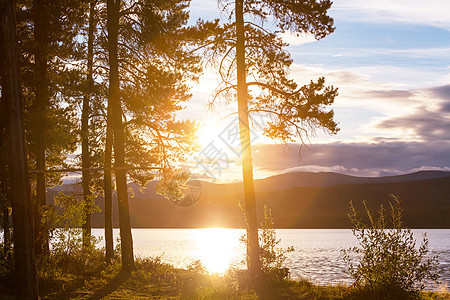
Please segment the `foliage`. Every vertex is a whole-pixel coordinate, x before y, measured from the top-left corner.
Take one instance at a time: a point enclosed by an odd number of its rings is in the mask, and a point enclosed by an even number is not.
[[[293,250],[292,246],[286,250],[280,248],[279,244],[281,240],[276,238],[276,233],[273,222],[271,211],[266,205],[264,208],[264,220],[261,224],[261,229],[259,230],[260,252],[262,267],[263,270],[268,270],[276,268],[281,268],[285,260],[285,253],[294,251]]]
[[[282,267],[286,259],[286,254],[295,250],[292,246],[284,249],[279,245],[281,240],[277,238],[273,222],[271,210],[266,205],[264,208],[264,220],[261,224],[261,228],[259,232],[260,257],[261,261],[261,268],[264,274],[272,281],[280,281],[286,279],[289,275],[289,270]]]
[[[289,277],[289,269],[282,267],[286,259],[286,254],[295,251],[292,246],[285,249],[280,246],[281,239],[277,238],[271,211],[267,206],[264,206],[264,219],[261,223],[261,227],[258,231],[259,247],[259,252],[261,264],[261,270],[263,274],[263,280],[267,282],[277,283],[281,282]],[[241,242],[247,243],[247,237],[245,233],[241,238]]]
[[[282,39],[283,34],[311,34],[317,39],[321,39],[334,32],[333,19],[326,14],[331,6],[331,1],[320,1],[312,0],[295,2],[278,0],[274,1],[244,0],[245,61],[246,67],[245,74],[247,81],[249,113],[250,117],[263,113],[268,117],[263,129],[265,136],[285,142],[290,142],[299,139],[302,143],[319,128],[330,134],[335,134],[340,130],[334,120],[334,113],[332,109],[326,110],[334,101],[338,94],[337,89],[332,86],[326,86],[324,77],[320,77],[316,80],[311,80],[308,84],[300,85],[290,75],[293,60],[286,48],[289,44]],[[225,12],[231,12],[228,18],[230,22],[223,25],[214,37],[209,53],[217,68],[221,81],[215,92],[211,105],[219,98],[224,98],[227,102],[236,99],[237,94],[236,69],[236,53],[234,49],[236,42],[236,24],[232,22],[233,6],[233,0],[222,0],[222,4]]]
[[[18,41],[18,50],[20,54],[20,71],[23,96],[24,120],[27,139],[28,162],[30,169],[36,168],[36,161],[38,153],[38,140],[43,137],[45,145],[45,159],[47,168],[58,167],[67,167],[67,154],[72,153],[76,150],[77,132],[76,103],[73,99],[77,97],[80,78],[72,64],[78,60],[82,54],[78,35],[83,19],[83,8],[87,1],[60,1],[43,1],[40,8],[34,7],[38,1],[22,0],[17,2]],[[36,51],[40,51],[44,54],[46,62],[46,83],[42,83],[40,77],[36,74],[38,66],[36,60]],[[36,47],[37,39],[35,32],[36,22],[46,22],[45,45],[41,47]],[[45,175],[46,183],[50,186],[60,183],[63,173],[50,173]],[[46,95],[45,103],[38,103],[37,95],[42,89]],[[31,176],[32,188],[34,184],[35,176]]]
[[[181,170],[172,169],[168,168],[164,168],[161,172],[162,175],[159,180],[155,187],[155,189],[159,194],[163,195],[168,199],[175,203],[175,204],[179,203],[182,199],[184,195],[182,190],[187,188],[186,184],[190,177],[190,174]]]
[[[348,288],[341,286],[318,286],[304,280],[298,281],[286,280],[284,285],[273,285],[267,284],[264,289],[258,290],[247,289],[237,284],[237,279],[233,273],[222,276],[204,274],[200,267],[194,267],[189,270],[176,268],[169,264],[163,262],[160,257],[136,259],[136,270],[130,274],[121,271],[120,264],[116,261],[109,265],[102,265],[105,260],[99,255],[92,263],[97,266],[101,266],[88,273],[71,267],[67,268],[49,266],[44,273],[41,267],[39,284],[41,297],[47,299],[149,299],[284,299],[350,299],[347,295]],[[13,289],[9,289],[11,282],[3,281],[0,276],[0,299],[15,299],[13,295]],[[420,295],[425,299],[449,300],[449,293],[427,292]]]
[[[10,278],[12,278],[13,270],[14,254],[13,247],[7,247],[9,248],[4,247],[4,244],[0,243],[0,249],[1,247],[0,254],[0,280],[4,280]]]
[[[51,236],[50,242],[52,250],[47,262],[46,258],[41,262],[44,270],[57,269],[61,266],[69,272],[80,272],[80,270],[88,272],[97,266],[93,263],[96,260],[97,256],[101,255],[101,251],[95,248],[99,241],[92,235],[90,245],[82,249],[83,241],[82,236],[83,232],[81,228],[85,221],[86,213],[94,213],[100,211],[99,207],[95,205],[92,196],[87,202],[83,201],[79,201],[72,195],[68,195],[62,192],[53,198],[55,206],[50,207],[47,211],[46,219],[50,225],[49,229]]]
[[[127,172],[129,178],[143,187],[157,175],[161,180],[159,192],[171,200],[178,200],[182,195],[181,188],[183,184],[184,176],[174,176],[178,165],[186,159],[196,148],[196,124],[189,120],[178,121],[175,117],[177,112],[183,108],[183,103],[190,99],[191,95],[189,91],[191,84],[197,81],[202,69],[201,56],[196,53],[194,47],[207,35],[207,31],[202,31],[204,23],[187,27],[189,16],[188,6],[190,1],[181,0],[167,1],[131,0],[133,1],[117,1],[120,5],[120,12],[118,53],[120,80],[120,94],[123,105],[125,134],[126,134],[125,151],[125,160],[128,166],[137,167]],[[106,66],[109,61],[105,51],[101,59]],[[106,37],[102,37],[103,49],[106,49]],[[148,171],[140,169],[151,167],[156,169]]]
[[[436,281],[439,275],[438,266],[438,256],[429,256],[428,240],[425,234],[419,247],[417,247],[412,230],[403,228],[402,217],[402,208],[399,199],[392,195],[393,201],[389,203],[390,208],[388,217],[382,204],[376,219],[370,211],[364,201],[365,213],[369,221],[368,225],[363,222],[358,213],[351,202],[349,217],[353,225],[352,231],[359,243],[360,247],[355,247],[343,250],[343,258],[346,264],[346,271],[355,281],[353,285],[355,289],[355,294],[366,297],[395,299],[404,298],[411,298],[417,296],[419,291],[424,289],[427,280]],[[352,258],[352,253],[356,253],[358,258],[356,266]]]

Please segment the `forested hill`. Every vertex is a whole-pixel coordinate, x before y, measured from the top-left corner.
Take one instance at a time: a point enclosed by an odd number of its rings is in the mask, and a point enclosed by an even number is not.
[[[386,206],[390,194],[397,195],[402,200],[405,211],[404,216],[406,226],[414,228],[450,228],[450,172],[434,171],[424,171],[405,175],[371,178],[357,177],[333,173],[288,173],[259,180],[255,182],[259,213],[263,213],[263,206],[266,205],[272,209],[275,226],[281,228],[349,228],[350,224],[346,216],[350,200],[361,209],[361,201],[366,200],[374,209],[384,202]],[[203,182],[197,182],[201,187],[201,193],[198,203],[186,208],[178,207],[154,192],[154,183],[149,184],[142,194],[135,186],[135,196],[130,199],[130,214],[133,227],[181,228],[186,227],[244,227],[242,214],[238,203],[243,201],[241,183],[218,184]],[[93,215],[93,227],[103,227],[103,213]],[[116,206],[114,212],[114,224],[118,227],[118,216]],[[96,203],[103,209],[103,199],[99,198]],[[49,193],[49,200],[56,190]],[[69,189],[66,185],[57,189]]]

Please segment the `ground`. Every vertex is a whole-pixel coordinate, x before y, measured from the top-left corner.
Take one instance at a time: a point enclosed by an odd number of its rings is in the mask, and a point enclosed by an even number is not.
[[[281,279],[267,280],[262,285],[255,289],[249,288],[242,271],[232,271],[228,274],[220,276],[206,274],[200,264],[193,264],[189,269],[178,269],[162,262],[158,259],[144,259],[137,262],[135,272],[122,272],[118,262],[108,265],[98,265],[94,271],[85,272],[85,274],[69,274],[62,269],[57,272],[40,272],[40,296],[44,299],[354,299],[351,288],[343,286],[317,286],[305,281],[297,281]],[[0,288],[0,299],[14,299],[12,285],[4,280]],[[420,295],[421,299],[441,299],[450,300],[450,293],[436,293],[427,292]]]

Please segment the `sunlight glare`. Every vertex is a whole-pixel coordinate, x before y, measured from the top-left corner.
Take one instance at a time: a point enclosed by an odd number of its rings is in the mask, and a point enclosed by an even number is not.
[[[201,229],[196,236],[196,241],[199,253],[200,261],[209,273],[214,274],[225,274],[226,272],[231,266],[233,262],[239,254],[239,233],[226,228],[208,228],[206,229]]]
[[[218,138],[219,140],[219,135],[224,129],[222,124],[219,124],[219,122],[210,120],[201,125],[198,131],[198,141],[201,148],[205,148],[209,144],[212,142],[217,142]]]

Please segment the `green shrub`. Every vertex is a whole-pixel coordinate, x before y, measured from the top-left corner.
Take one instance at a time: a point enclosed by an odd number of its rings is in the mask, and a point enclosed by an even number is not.
[[[393,200],[390,204],[389,216],[386,216],[385,209],[381,206],[376,220],[364,201],[363,203],[368,220],[368,224],[363,223],[358,213],[351,202],[349,217],[354,227],[352,231],[359,243],[360,247],[354,247],[343,251],[343,258],[346,265],[346,272],[354,279],[353,294],[367,299],[409,299],[418,297],[420,291],[424,289],[427,281],[436,281],[439,275],[438,266],[438,256],[429,256],[428,240],[425,234],[421,243],[417,248],[412,230],[403,228],[402,217],[402,208],[397,197],[391,196]],[[352,258],[352,252],[357,256],[356,265]]]
[[[281,240],[277,238],[271,211],[266,205],[264,208],[264,219],[261,225],[259,232],[260,257],[261,261],[261,268],[264,274],[272,280],[279,282],[289,277],[289,269],[282,267],[286,259],[286,254],[294,251],[294,247],[283,248],[279,245]]]
[[[85,223],[86,209],[87,205],[91,214],[100,210],[97,205],[96,207],[92,198],[86,203],[83,201],[79,201],[72,195],[68,195],[60,192],[54,199],[54,206],[49,206],[46,211],[46,223],[49,225],[51,250],[49,256],[42,257],[39,263],[39,268],[41,275],[49,277],[57,277],[62,274],[76,274],[78,275],[91,273],[98,269],[103,261],[103,251],[95,246],[100,242],[93,236],[91,236],[89,245],[83,247],[83,231],[81,227]]]
[[[294,247],[289,247],[285,249],[279,246],[281,239],[277,238],[272,216],[270,209],[265,206],[264,209],[264,219],[261,223],[261,227],[258,231],[260,262],[261,260],[261,269],[262,273],[260,277],[262,284],[276,285],[285,281],[290,275],[288,268],[283,267],[284,261],[285,263],[287,253],[294,251]],[[246,274],[239,272],[240,282],[246,279]],[[241,238],[241,242],[246,243],[248,238],[244,234]]]

